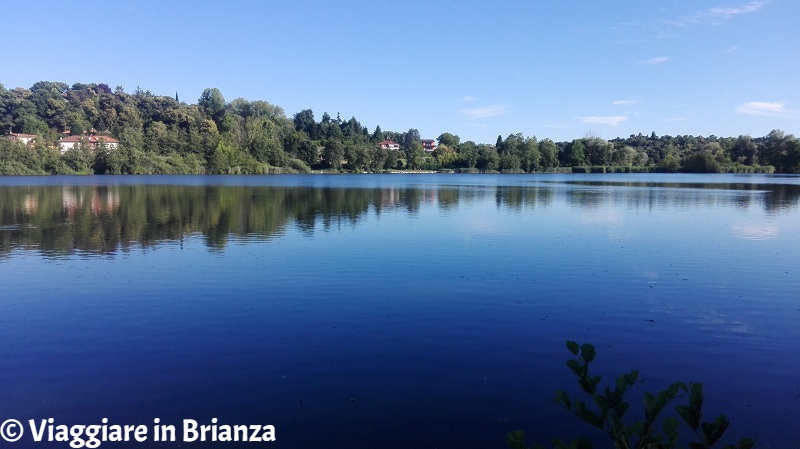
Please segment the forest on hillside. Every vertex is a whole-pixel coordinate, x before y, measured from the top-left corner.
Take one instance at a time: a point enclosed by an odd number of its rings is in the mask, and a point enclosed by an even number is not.
[[[435,170],[469,172],[673,172],[800,173],[800,139],[777,129],[762,137],[672,136],[650,133],[609,140],[588,136],[561,143],[519,133],[499,138],[492,144],[463,141],[457,135],[444,131],[437,137],[434,151],[425,151],[419,131],[413,128],[403,132],[368,128],[354,117],[346,120],[323,113],[318,122],[312,109],[301,110],[290,117],[280,107],[261,100],[234,99],[228,102],[218,88],[206,88],[195,103],[181,102],[177,95],[161,96],[138,87],[130,94],[121,86],[111,89],[109,85],[40,81],[30,88],[7,89],[0,83],[0,131],[11,138],[13,133],[37,136],[27,144],[10,138],[0,139],[0,175],[85,174],[206,174],[306,173],[316,170],[331,172],[383,172],[391,170]],[[91,133],[119,140],[119,146],[79,144],[62,152],[58,140],[66,135],[79,136]],[[379,143],[387,141],[397,142],[399,149],[386,148]]]

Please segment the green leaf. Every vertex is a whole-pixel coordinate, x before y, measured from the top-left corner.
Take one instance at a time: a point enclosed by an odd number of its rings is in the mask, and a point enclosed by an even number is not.
[[[701,383],[690,384],[689,391],[689,406],[682,405],[676,407],[676,410],[687,425],[694,431],[698,429],[702,415],[702,406],[703,400],[702,387]]]
[[[702,408],[703,398],[703,392],[702,394],[703,384],[701,383],[692,383],[690,389],[690,397],[689,395],[690,406],[697,409],[698,411]]]
[[[583,358],[586,363],[590,363],[595,359],[596,353],[594,346],[588,343],[581,345],[581,358]]]
[[[693,413],[693,409],[686,405],[678,405],[675,409],[678,414],[685,423],[694,431],[696,431],[699,425],[699,418]]]
[[[673,383],[673,384],[669,386],[667,390],[666,389],[664,393],[668,395],[670,399],[671,399],[675,397],[679,394],[681,387],[682,383]]]
[[[615,415],[621,418],[622,418],[628,409],[629,407],[629,403],[623,401],[619,403],[614,407],[614,411]]]
[[[655,398],[650,392],[645,392],[643,396],[644,396],[644,402],[646,415],[648,423],[653,421],[652,413],[655,406]]]
[[[728,427],[730,423],[725,415],[720,415],[711,423],[702,423],[702,430],[706,437],[706,441],[709,446],[714,445],[722,436]]]
[[[662,425],[665,432],[670,439],[670,441],[674,441],[673,434],[676,438],[678,432],[677,430],[680,424],[678,420],[672,417],[667,417],[664,421]]]
[[[508,433],[506,439],[507,446],[511,449],[526,449],[525,439],[525,435],[524,431],[519,430]]]
[[[738,449],[751,449],[755,444],[753,440],[749,438],[742,438],[738,443]]]
[[[637,421],[630,425],[627,429],[627,433],[630,435],[636,435],[640,437],[644,434],[644,423],[640,421]]]
[[[574,412],[582,419],[588,423],[598,428],[602,429],[604,425],[603,419],[596,413],[586,408],[586,404],[582,402],[577,402],[575,408]]]
[[[557,390],[555,396],[554,401],[563,405],[569,410],[571,410],[571,402],[567,393],[561,390]]]
[[[577,342],[573,341],[567,341],[566,344],[568,349],[572,354],[577,356],[579,351],[579,346]]]
[[[593,447],[591,441],[584,437],[579,437],[578,439],[574,440],[573,441],[571,445],[574,449],[593,449]]]
[[[616,386],[617,390],[621,393],[625,392],[626,390],[634,385],[638,376],[638,371],[633,371],[628,374],[624,374],[619,376],[616,381]]]
[[[567,361],[567,365],[574,373],[580,377],[583,377],[584,373],[583,372],[583,367],[578,360],[577,360],[572,359]]]
[[[583,390],[587,393],[591,395],[594,395],[596,391],[596,387],[594,383],[590,380],[584,378],[580,378],[582,379],[579,379],[579,383]]]
[[[605,408],[606,411],[609,407],[609,404],[607,400],[607,397],[602,395],[596,395],[594,398],[596,404],[602,413]]]

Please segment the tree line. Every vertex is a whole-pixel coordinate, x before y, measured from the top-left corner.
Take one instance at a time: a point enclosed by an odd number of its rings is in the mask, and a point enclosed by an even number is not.
[[[424,151],[419,131],[413,128],[403,132],[385,131],[378,125],[371,131],[354,117],[347,120],[324,113],[318,121],[310,108],[288,117],[282,108],[261,100],[251,101],[239,98],[227,102],[218,88],[206,88],[195,103],[181,102],[178,97],[157,95],[138,87],[128,94],[121,85],[112,90],[108,85],[40,81],[29,88],[7,89],[0,83],[0,132],[37,135],[35,141],[27,145],[0,138],[0,174],[122,174],[183,173],[235,174],[258,173],[306,173],[316,169],[334,172],[381,172],[398,169],[520,173],[563,171],[592,172],[761,172],[800,173],[800,139],[776,129],[764,137],[662,136],[641,134],[610,140],[589,136],[562,143],[519,133],[497,138],[494,144],[477,144],[445,131],[438,136],[435,151]],[[61,154],[57,142],[67,129],[74,136],[90,131],[119,139],[118,148],[80,144]],[[396,141],[401,149],[381,148],[382,141]]]

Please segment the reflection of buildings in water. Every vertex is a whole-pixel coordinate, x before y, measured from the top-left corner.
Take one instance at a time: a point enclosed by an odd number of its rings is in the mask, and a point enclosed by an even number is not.
[[[91,202],[91,210],[94,215],[98,215],[102,213],[108,213],[115,210],[119,205],[120,202],[119,197],[119,193],[113,189],[105,189],[102,193],[96,189],[93,192]]]
[[[77,188],[64,187],[62,190],[62,203],[63,209],[67,217],[73,217],[87,202],[87,195],[91,213],[96,216],[116,210],[120,204],[119,192],[115,189],[109,189],[105,187],[95,187],[90,190],[81,188]]]
[[[425,204],[435,204],[437,195],[436,193],[436,189],[432,188],[425,188],[422,192],[421,202]]]
[[[396,188],[390,188],[386,189],[380,189],[380,205],[384,207],[396,206],[400,204],[400,190]]]
[[[435,204],[438,199],[437,188],[427,188],[415,189],[383,188],[379,190],[378,199],[380,206],[389,208],[404,205]]]
[[[68,218],[74,216],[79,208],[82,201],[82,195],[81,195],[73,189],[65,187],[62,190],[62,207]]]
[[[23,205],[24,209],[27,214],[33,214],[37,212],[38,208],[38,199],[34,196],[30,194],[26,194],[26,195],[23,201]]]

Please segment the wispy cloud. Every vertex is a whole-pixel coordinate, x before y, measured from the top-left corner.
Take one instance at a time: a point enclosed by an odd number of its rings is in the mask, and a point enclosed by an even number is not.
[[[714,25],[718,25],[736,16],[757,12],[765,7],[770,2],[762,0],[760,1],[753,1],[739,6],[725,7],[717,7],[706,10],[700,11],[675,19],[661,21],[665,24],[682,27],[707,24]]]
[[[633,105],[638,104],[638,100],[614,100],[613,102],[612,100],[612,105]]]
[[[476,99],[472,96],[466,96],[462,97],[461,101],[466,102],[470,102],[475,100]]]
[[[660,56],[662,57],[655,57],[642,62],[645,64],[649,64],[652,65],[661,64],[666,62],[669,61],[669,58],[664,56]]]
[[[620,29],[625,31],[624,37],[613,42],[621,44],[635,44],[648,43],[676,37],[676,28],[685,28],[705,26],[716,26],[738,17],[758,12],[768,6],[771,0],[757,0],[739,4],[733,3],[734,6],[720,6],[702,10],[698,10],[678,17],[654,18],[655,19],[628,22],[624,22],[619,25]],[[734,2],[738,0],[717,0]]]
[[[592,124],[608,125],[609,126],[615,127],[624,122],[628,120],[628,116],[586,116],[584,117],[578,117],[578,121],[579,120],[585,123]]]
[[[668,122],[681,122],[688,121],[689,119],[685,117],[673,117],[669,118],[666,118],[665,121]]]
[[[748,115],[766,116],[797,119],[800,118],[800,111],[790,109],[786,108],[785,103],[779,102],[763,102],[755,101],[745,103],[736,108],[737,112]]]
[[[493,105],[491,106],[486,106],[473,108],[461,109],[459,112],[467,117],[465,118],[472,120],[477,119],[501,116],[509,113],[511,109],[509,105]]]
[[[752,1],[744,5],[737,7],[720,7],[709,9],[709,14],[716,17],[720,17],[726,19],[726,20],[734,16],[758,11],[762,9],[767,5],[768,1]]]
[[[739,50],[737,46],[733,46],[724,50],[717,52],[717,55],[721,55],[733,53]]]

